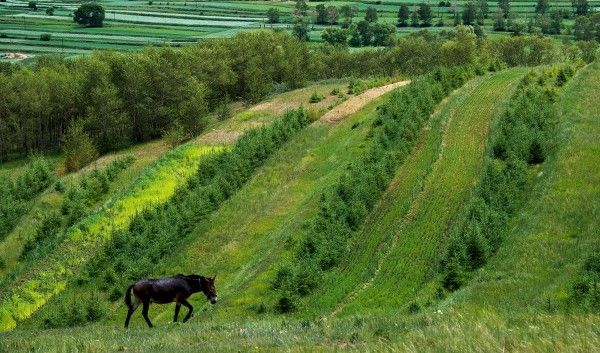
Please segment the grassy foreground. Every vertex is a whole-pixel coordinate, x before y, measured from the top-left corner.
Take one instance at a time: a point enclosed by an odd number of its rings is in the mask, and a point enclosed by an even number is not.
[[[115,352],[119,351],[136,352],[265,352],[322,352],[345,351],[370,352],[575,352],[593,352],[600,343],[599,327],[600,317],[587,315],[574,316],[558,315],[523,315],[507,318],[484,310],[473,313],[461,313],[454,311],[433,312],[414,317],[408,317],[393,313],[380,317],[348,317],[331,321],[315,320],[288,320],[284,318],[254,321],[209,321],[203,323],[199,317],[188,324],[169,324],[152,329],[144,328],[125,330],[119,326],[93,326],[82,328],[36,331],[17,331],[1,335],[0,352]]]

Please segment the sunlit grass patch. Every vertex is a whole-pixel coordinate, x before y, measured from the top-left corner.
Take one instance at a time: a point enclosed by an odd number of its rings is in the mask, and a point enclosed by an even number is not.
[[[203,155],[221,151],[223,147],[209,147],[192,144],[185,144],[166,154],[149,167],[123,191],[110,199],[95,213],[89,216],[69,229],[62,244],[45,259],[43,263],[37,263],[22,274],[13,287],[6,292],[0,307],[0,330],[10,330],[16,326],[15,320],[22,320],[28,317],[53,295],[62,290],[77,268],[103,243],[105,238],[111,234],[110,230],[127,225],[132,216],[146,207],[165,201],[175,192],[176,188],[195,172]]]

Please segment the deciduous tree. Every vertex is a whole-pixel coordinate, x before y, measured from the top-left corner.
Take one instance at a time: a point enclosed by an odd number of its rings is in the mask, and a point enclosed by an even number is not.
[[[105,12],[104,8],[100,5],[95,3],[87,3],[83,4],[74,12],[73,19],[76,23],[90,27],[102,27],[105,16]]]

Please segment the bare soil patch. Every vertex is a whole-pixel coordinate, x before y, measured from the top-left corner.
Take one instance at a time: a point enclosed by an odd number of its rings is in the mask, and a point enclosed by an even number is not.
[[[350,98],[328,112],[320,118],[320,122],[331,123],[335,123],[357,112],[373,100],[394,89],[408,84],[411,81],[401,81],[383,86],[370,89],[357,96]]]

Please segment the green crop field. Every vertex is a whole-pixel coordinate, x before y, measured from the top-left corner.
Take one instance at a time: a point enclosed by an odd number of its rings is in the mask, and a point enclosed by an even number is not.
[[[69,56],[88,53],[95,49],[138,50],[146,46],[179,46],[207,39],[230,37],[241,31],[267,27],[289,31],[293,28],[295,3],[291,1],[169,1],[101,1],[106,11],[103,28],[88,28],[74,23],[71,15],[80,3],[75,2],[37,1],[37,10],[32,10],[24,0],[8,0],[0,3],[0,54],[10,52],[20,52],[32,55],[43,54],[55,54]],[[395,25],[400,5],[407,4],[411,12],[417,10],[419,2],[404,0],[384,1],[342,1],[310,2],[305,21],[314,22],[310,27],[310,42],[321,42],[321,31],[325,28],[339,28],[339,25],[325,24],[314,24],[316,20],[315,8],[319,5],[334,6],[339,12],[341,7],[347,5],[356,9],[352,19],[355,23],[363,19],[368,8],[375,8],[379,15],[379,22]],[[434,31],[451,29],[454,24],[454,7],[460,17],[467,0],[453,2],[455,7],[448,6],[450,2],[442,6],[436,2],[428,2],[431,7],[433,27],[427,28]],[[511,12],[525,24],[535,19],[536,1],[510,1]],[[488,14],[484,20],[484,28],[492,35],[504,35],[505,32],[493,32],[493,15],[498,5],[494,2],[488,2]],[[573,9],[570,1],[549,1],[549,8],[570,13]],[[277,9],[280,14],[279,24],[267,24],[267,11],[272,8]],[[573,21],[568,15],[563,21],[563,34],[570,34]],[[413,27],[398,27],[397,31],[400,36],[422,29]],[[592,10],[600,4],[590,0],[589,6]],[[48,41],[39,41],[42,34],[50,36]],[[45,11],[51,6],[55,12],[49,16]],[[338,13],[338,22],[342,23],[342,15]]]

